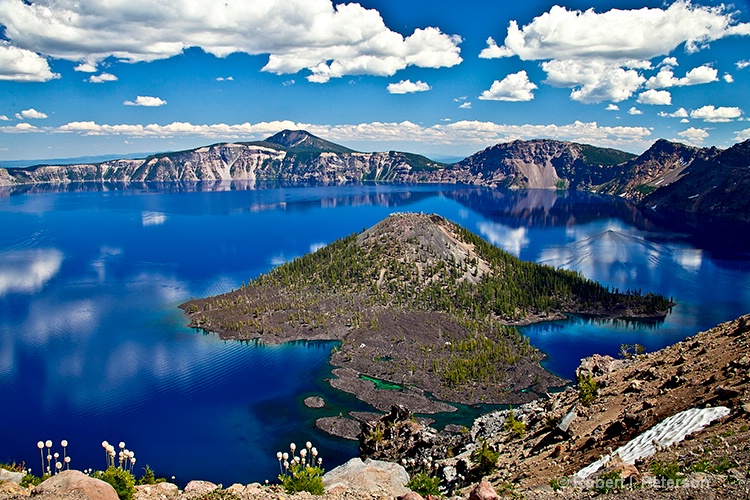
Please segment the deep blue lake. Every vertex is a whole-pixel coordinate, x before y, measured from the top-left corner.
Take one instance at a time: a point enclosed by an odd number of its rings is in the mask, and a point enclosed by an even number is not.
[[[608,285],[672,295],[677,305],[663,323],[600,322],[577,319],[532,326],[522,330],[548,356],[545,367],[569,379],[581,358],[596,352],[616,355],[621,343],[640,343],[652,351],[750,311],[750,249],[747,226],[659,217],[643,212],[617,198],[547,191],[507,191],[448,186],[254,187],[222,184],[207,186],[144,186],[133,188],[0,193],[0,460],[26,462],[39,475],[41,464],[36,444],[38,440],[68,441],[74,469],[106,467],[101,441],[124,442],[136,455],[138,476],[145,464],[183,485],[190,479],[205,479],[226,485],[275,479],[279,469],[274,454],[292,442],[313,441],[329,469],[358,454],[356,443],[330,437],[314,428],[315,418],[369,408],[351,396],[335,391],[328,386],[330,343],[306,343],[269,347],[225,341],[190,329],[177,305],[188,299],[229,291],[276,265],[369,226],[396,211],[435,212],[457,222],[520,258],[577,270]],[[321,394],[329,405],[320,411],[304,407],[303,398]]]

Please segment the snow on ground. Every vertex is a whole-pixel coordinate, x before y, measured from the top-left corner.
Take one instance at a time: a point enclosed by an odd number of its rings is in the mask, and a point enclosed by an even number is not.
[[[728,407],[718,406],[720,407],[698,408],[689,409],[669,417],[616,450],[611,454],[603,457],[577,472],[574,476],[574,480],[584,480],[596,472],[617,454],[625,464],[634,464],[639,459],[653,456],[658,448],[666,448],[685,439],[687,435],[701,430],[715,420],[731,413]]]

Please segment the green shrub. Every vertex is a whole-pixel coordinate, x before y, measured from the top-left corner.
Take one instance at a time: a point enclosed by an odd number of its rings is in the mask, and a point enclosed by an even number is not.
[[[612,471],[602,474],[597,478],[594,484],[593,490],[598,493],[602,494],[606,494],[623,489],[623,482],[620,471],[616,470],[612,470]]]
[[[113,486],[120,500],[132,500],[135,490],[135,478],[129,471],[111,466],[103,472],[98,472],[95,477],[104,481]]]
[[[499,456],[499,452],[493,451],[489,446],[486,441],[482,441],[481,446],[475,449],[470,456],[471,461],[477,465],[476,469],[479,475],[482,476],[490,474],[495,470]]]
[[[727,457],[721,457],[715,461],[705,459],[695,463],[690,468],[692,472],[705,472],[715,474],[726,474],[729,469],[736,467],[736,463],[732,461]]]
[[[279,475],[279,479],[288,494],[305,491],[315,495],[324,495],[324,488],[322,478],[324,471],[321,467],[316,466],[312,467],[293,462],[289,467],[286,474]]]
[[[669,462],[664,462],[657,460],[650,464],[649,469],[654,475],[658,483],[667,486],[678,486],[683,483],[684,477],[681,473],[680,466],[677,461]]]
[[[631,359],[636,356],[644,354],[646,350],[644,346],[638,343],[630,344],[623,343],[620,347],[619,355],[625,359]]]
[[[522,438],[526,435],[526,424],[521,421],[516,419],[513,410],[511,406],[509,413],[506,417],[504,426],[506,430],[510,431],[511,434],[516,436]]]
[[[560,490],[563,486],[566,483],[560,479],[556,477],[551,479],[550,478],[549,484],[552,489],[556,492]]]
[[[578,377],[578,385],[579,399],[582,405],[588,407],[593,403],[598,395],[598,385],[594,379],[589,373],[587,375]]]
[[[22,479],[20,485],[22,487],[27,488],[30,486],[36,486],[40,484],[45,480],[52,476],[48,475],[50,474],[45,474],[41,477],[35,476],[32,474],[26,474]]]
[[[153,470],[147,463],[144,469],[144,475],[137,481],[136,485],[151,485],[163,482],[166,482],[166,478],[156,478]]]
[[[438,477],[434,477],[424,472],[417,472],[419,473],[413,474],[406,486],[408,488],[424,497],[428,495],[437,496],[441,496],[439,488],[440,479]]]

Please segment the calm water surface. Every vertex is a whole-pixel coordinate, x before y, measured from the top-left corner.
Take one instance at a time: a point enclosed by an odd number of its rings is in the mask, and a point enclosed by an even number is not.
[[[177,305],[187,299],[229,291],[274,266],[371,225],[395,211],[436,212],[459,223],[521,258],[577,270],[611,286],[655,291],[673,297],[678,305],[662,324],[640,324],[573,320],[533,326],[523,330],[548,356],[545,367],[569,379],[580,358],[596,352],[615,354],[622,342],[638,342],[653,350],[750,311],[750,260],[747,227],[654,219],[618,199],[544,191],[512,192],[441,186],[366,186],[254,189],[223,184],[208,186],[145,186],[141,189],[3,194],[0,198],[0,326],[0,461],[24,460],[39,474],[38,440],[68,440],[74,468],[106,467],[100,441],[123,442],[136,453],[138,473],[147,462],[159,475],[176,476],[178,483],[197,478],[223,483],[273,480],[279,471],[274,454],[292,442],[314,441],[328,469],[356,455],[356,444],[328,436],[314,429],[315,418],[368,408],[350,396],[332,390],[324,380],[331,372],[327,361],[332,343],[303,343],[270,347],[221,340],[189,329]],[[301,401],[312,393],[322,395],[329,404],[324,410],[308,410]]]

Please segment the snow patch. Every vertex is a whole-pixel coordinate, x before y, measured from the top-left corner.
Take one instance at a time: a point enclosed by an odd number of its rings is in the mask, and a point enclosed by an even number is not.
[[[574,480],[584,480],[596,472],[617,454],[624,463],[633,465],[639,459],[652,456],[656,453],[658,447],[668,447],[683,440],[688,435],[701,430],[715,420],[728,415],[731,411],[726,407],[720,406],[701,409],[697,408],[689,409],[669,417],[616,450],[611,454],[603,457],[577,472],[574,476]]]

